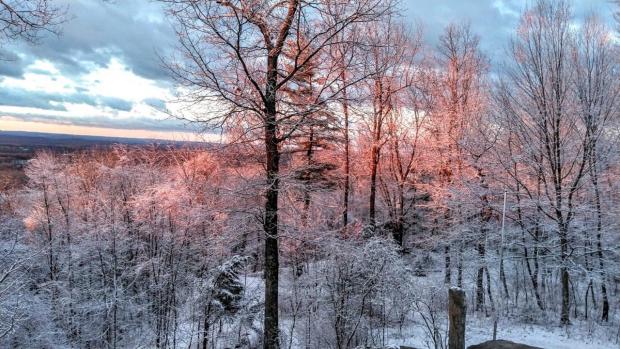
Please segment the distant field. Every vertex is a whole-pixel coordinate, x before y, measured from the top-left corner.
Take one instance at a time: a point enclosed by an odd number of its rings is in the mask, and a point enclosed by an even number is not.
[[[61,152],[68,152],[86,149],[96,147],[107,147],[117,144],[124,144],[137,146],[155,144],[178,146],[190,144],[185,142],[174,142],[151,139],[139,139],[112,137],[86,136],[59,134],[54,134],[14,131],[0,131],[0,191],[10,189],[24,184],[26,179],[23,170],[28,160],[32,158],[38,151],[45,150],[49,150]]]

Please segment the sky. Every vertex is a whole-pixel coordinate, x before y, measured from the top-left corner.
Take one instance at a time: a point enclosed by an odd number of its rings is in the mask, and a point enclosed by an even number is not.
[[[65,0],[59,3],[68,6],[68,21],[62,25],[62,35],[44,35],[36,46],[22,42],[6,43],[0,46],[0,130],[11,130],[58,133],[100,135],[121,137],[190,140],[196,139],[190,127],[179,120],[170,117],[166,110],[174,112],[175,86],[162,65],[161,57],[168,57],[174,52],[176,41],[172,26],[159,3],[149,0],[104,1],[100,0]],[[517,25],[519,14],[529,2],[522,0],[402,0],[400,5],[405,22],[422,26],[427,45],[434,45],[445,26],[452,21],[468,21],[473,31],[480,36],[481,47],[494,63],[502,61],[506,46]],[[595,10],[611,23],[612,6],[607,0],[574,0],[573,6],[577,19]]]

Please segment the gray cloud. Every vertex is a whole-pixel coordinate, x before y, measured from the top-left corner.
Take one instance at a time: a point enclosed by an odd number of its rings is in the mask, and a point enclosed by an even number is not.
[[[82,93],[65,94],[55,93],[57,94],[37,91],[32,91],[13,88],[15,89],[7,89],[0,91],[0,105],[23,107],[32,107],[46,110],[63,111],[67,110],[61,103],[86,104],[92,106],[108,107],[120,111],[130,111],[133,106],[133,102],[122,99],[111,97],[98,97]]]
[[[93,106],[97,106],[98,104],[97,100],[92,96],[80,93],[73,94],[57,94],[53,95],[48,93],[49,98],[55,101],[79,104],[85,104]]]
[[[0,48],[0,77],[11,77],[18,78],[23,76],[26,67],[30,62],[16,54],[14,51],[8,50],[4,48]]]
[[[108,97],[102,97],[100,100],[101,104],[114,109],[124,111],[129,111],[133,108],[133,103],[129,101],[118,98]]]
[[[58,102],[64,97],[57,95],[53,95],[42,93],[33,93],[30,91],[15,89],[10,90],[4,90],[0,92],[0,105],[5,105],[21,107],[29,107],[57,111],[66,111],[65,107],[61,105],[55,105],[51,103],[55,101]]]
[[[82,103],[94,106],[98,105],[97,104],[96,100],[90,96],[78,94],[57,94],[19,89],[13,88],[15,89],[5,89],[0,92],[0,105],[37,108],[47,110],[64,111],[67,109],[58,103],[68,102],[69,103]]]
[[[155,98],[149,98],[144,100],[144,103],[158,110],[163,111],[166,109],[166,104],[163,100]]]

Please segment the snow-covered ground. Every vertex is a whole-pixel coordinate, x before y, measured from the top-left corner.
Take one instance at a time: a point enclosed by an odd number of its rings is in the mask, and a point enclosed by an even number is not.
[[[551,349],[571,349],[616,348],[620,348],[620,342],[614,339],[617,335],[618,329],[611,328],[599,329],[599,331],[607,330],[608,333],[587,334],[570,328],[566,329],[558,326],[522,325],[517,325],[513,324],[504,329],[499,328],[498,338],[523,343],[534,346]],[[468,344],[473,344],[489,340],[488,334],[488,330],[477,327],[473,327],[468,330],[469,337]]]
[[[498,325],[497,339],[502,339],[548,349],[620,349],[620,329],[611,327],[603,327],[599,325],[589,333],[582,330],[588,326],[584,324],[576,324],[567,328],[554,325],[513,324],[505,320]],[[427,335],[421,326],[417,326],[404,329],[401,334],[397,331],[386,333],[386,346],[398,347],[402,345],[418,348],[425,348],[434,349]],[[467,322],[467,331],[465,339],[468,346],[485,342],[492,339],[492,333],[493,323],[491,319],[469,318]]]
[[[498,325],[497,338],[516,342],[548,349],[607,349],[620,348],[620,340],[618,340],[618,328],[599,328],[593,333],[584,333],[575,327],[563,328],[558,326],[528,325],[513,324]],[[386,345],[398,346],[402,345],[420,348],[433,348],[426,335],[421,327],[413,327],[403,330],[401,335],[397,331],[385,334],[388,339]],[[475,319],[467,321],[466,345],[478,344],[492,339],[492,322]]]
[[[574,320],[569,327],[560,326],[555,319],[539,319],[533,323],[524,323],[515,317],[499,318],[497,330],[497,338],[547,349],[620,349],[620,329],[615,322],[611,322],[607,325],[603,325],[597,322],[590,322]],[[384,346],[389,347],[409,346],[422,349],[422,348],[435,349],[428,334],[419,316],[415,315],[409,319],[410,326],[400,329],[394,328],[386,330]],[[493,318],[482,315],[476,315],[468,312],[467,319],[466,346],[478,344],[492,339],[493,327]],[[440,275],[433,273],[425,277],[416,278],[416,286],[423,289],[436,282]],[[262,278],[253,275],[250,283],[255,291],[262,292]],[[286,329],[290,328],[290,320],[285,316],[281,316],[281,328],[286,333]],[[294,338],[291,348],[304,348]],[[440,314],[441,318],[447,322],[447,314]],[[440,334],[445,338],[448,334],[444,333]]]
[[[548,349],[620,349],[620,329],[616,318],[607,324],[596,321],[572,317],[570,326],[560,326],[555,312],[542,313],[528,307],[529,302],[521,300],[516,307],[510,300],[496,299],[500,312],[498,312],[497,338]],[[264,282],[260,273],[252,273],[241,276],[245,291],[243,304],[244,308],[238,317],[246,320],[220,323],[222,331],[214,331],[212,341],[213,347],[219,348],[234,347],[243,338],[242,348],[252,348],[259,345],[262,331],[262,316],[261,309],[263,300]],[[425,326],[421,311],[414,307],[406,316],[401,329],[396,323],[386,324],[385,329],[379,327],[359,329],[372,341],[369,345],[391,347],[408,346],[418,348],[435,349],[429,330]],[[428,301],[432,299],[437,301],[433,309],[440,335],[445,345],[447,335],[446,292],[442,272],[433,271],[424,276],[416,276],[408,279],[408,287],[420,299]],[[298,330],[306,324],[301,322],[306,320],[299,317],[295,319],[291,314],[291,303],[293,286],[290,269],[282,269],[280,281],[280,294],[281,302],[280,325],[283,347],[287,349],[306,348],[303,336]],[[468,346],[491,340],[493,336],[493,321],[492,312],[487,309],[487,314],[474,312],[469,308],[467,315],[466,334],[466,342]],[[323,323],[325,331],[330,329],[329,311],[312,319]],[[470,307],[474,302],[474,285],[464,284],[468,297],[467,301]],[[300,300],[307,301],[303,288],[298,290]],[[309,265],[310,270],[317,271],[320,261]],[[317,330],[311,336],[325,335],[329,333]],[[403,305],[410,301],[402,299]],[[197,329],[193,329],[195,337]],[[187,332],[193,332],[188,327]],[[188,340],[181,342],[188,344]],[[468,270],[466,275],[472,272]]]

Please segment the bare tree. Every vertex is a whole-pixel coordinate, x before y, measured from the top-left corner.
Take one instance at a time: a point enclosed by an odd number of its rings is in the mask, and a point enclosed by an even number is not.
[[[64,20],[66,9],[56,4],[51,0],[0,0],[0,41],[15,40],[19,39],[31,42],[36,42],[40,37],[41,32],[59,33],[59,25]]]
[[[387,209],[389,218],[388,227],[392,233],[392,237],[399,246],[403,247],[406,226],[405,218],[414,209],[416,202],[417,181],[421,175],[422,169],[420,162],[421,154],[424,150],[422,134],[426,131],[427,115],[424,111],[429,109],[430,97],[428,93],[428,80],[424,78],[428,66],[421,64],[415,68],[411,67],[413,82],[405,95],[386,120],[387,148],[382,164],[382,171],[379,177],[380,192]],[[419,36],[411,37],[411,55],[415,56],[421,46]]]
[[[437,197],[438,201],[449,202],[449,190],[459,178],[463,170],[464,164],[463,151],[460,145],[466,125],[480,111],[484,103],[481,96],[482,92],[482,81],[488,65],[486,59],[479,50],[479,37],[473,33],[467,23],[452,23],[446,27],[440,39],[437,56],[440,72],[437,78],[437,104],[433,110],[433,119],[432,134],[436,144],[433,150],[440,155],[436,163],[437,181],[442,198]],[[445,268],[445,282],[449,284],[451,279],[450,241],[444,246]],[[452,212],[447,207],[442,213],[447,225],[452,219]],[[458,285],[462,280],[459,267]]]
[[[345,232],[349,223],[349,205],[351,189],[351,133],[350,129],[351,121],[351,104],[355,99],[351,90],[353,86],[349,86],[348,81],[357,80],[360,75],[364,76],[366,73],[363,60],[358,59],[361,54],[361,47],[355,43],[360,41],[360,35],[358,26],[353,26],[347,29],[349,30],[341,32],[338,44],[334,45],[332,49],[331,59],[340,62],[340,83],[341,97],[339,100],[342,111],[342,119],[340,128],[342,131],[343,155],[344,159],[343,177],[342,218],[343,232]]]
[[[612,43],[610,32],[597,17],[592,16],[587,19],[579,34],[575,51],[573,55],[573,65],[575,69],[574,81],[579,110],[585,130],[585,141],[588,148],[588,167],[594,198],[594,205],[596,212],[596,254],[600,271],[602,275],[601,291],[602,299],[602,320],[608,321],[609,315],[609,302],[607,292],[602,243],[603,225],[603,209],[599,179],[601,170],[608,158],[613,142],[609,142],[608,130],[609,122],[618,116],[620,104],[620,88],[616,57],[618,52]],[[586,254],[586,268],[591,269],[592,265],[588,263],[588,254]],[[587,287],[592,288],[592,279]]]
[[[368,98],[372,100],[368,116],[364,121],[369,132],[368,142],[369,146],[369,173],[370,177],[368,222],[370,230],[374,231],[376,227],[376,208],[377,182],[382,149],[388,141],[387,134],[387,126],[388,120],[392,114],[396,113],[406,90],[412,84],[413,58],[417,50],[416,43],[411,40],[403,26],[393,22],[394,18],[388,17],[384,23],[376,23],[372,26],[367,26],[367,36],[371,46],[366,58],[368,68],[372,73],[371,78],[366,81]]]
[[[589,152],[588,144],[572,101],[572,83],[573,73],[570,64],[571,47],[574,39],[569,27],[571,12],[567,2],[540,0],[522,16],[517,36],[512,45],[512,61],[507,70],[509,85],[503,85],[499,97],[506,123],[505,127],[511,130],[519,147],[519,164],[528,168],[527,173],[535,177],[540,175],[542,190],[542,197],[538,207],[543,214],[554,223],[559,249],[558,259],[561,284],[561,324],[568,324],[571,305],[569,271],[571,228],[575,215],[577,195],[587,171]],[[537,181],[515,177],[522,189],[533,194],[536,190]]]
[[[352,3],[325,0],[309,2],[296,0],[278,1],[219,1],[163,0],[168,6],[168,12],[175,20],[182,58],[168,65],[176,80],[190,91],[184,96],[187,102],[200,103],[210,110],[205,114],[186,116],[191,120],[217,127],[225,127],[231,123],[242,124],[248,136],[263,143],[265,151],[264,163],[267,182],[265,193],[264,219],[265,245],[265,293],[264,348],[275,348],[279,347],[278,330],[278,285],[279,263],[278,232],[278,198],[281,146],[300,129],[309,117],[340,95],[340,91],[331,89],[340,78],[339,62],[322,61],[323,65],[314,69],[322,76],[321,85],[316,87],[315,98],[299,106],[284,92],[313,60],[326,53],[326,49],[338,42],[339,34],[351,25],[376,21],[390,9],[389,2],[384,0],[365,0]],[[291,57],[285,57],[284,51],[296,53]]]

